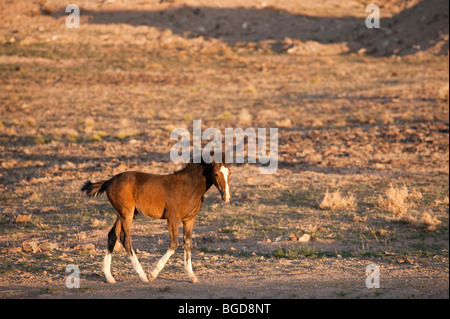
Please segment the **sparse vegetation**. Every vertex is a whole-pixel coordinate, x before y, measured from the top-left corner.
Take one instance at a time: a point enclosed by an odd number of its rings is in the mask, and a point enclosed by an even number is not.
[[[405,184],[400,188],[394,187],[391,183],[389,189],[385,192],[386,198],[385,198],[380,195],[378,202],[380,208],[389,212],[397,216],[401,216],[406,214],[410,209],[414,205],[408,199],[409,194],[407,186]]]
[[[356,202],[354,196],[351,194],[346,196],[341,194],[339,190],[334,191],[333,193],[329,193],[328,189],[327,189],[324,197],[319,206],[322,209],[339,210],[354,209],[356,206]]]
[[[429,232],[436,231],[436,227],[441,223],[431,210],[421,212],[411,209],[417,205],[413,202],[423,198],[422,193],[415,190],[413,192],[409,192],[407,187],[405,184],[400,188],[396,188],[391,184],[389,188],[386,192],[386,199],[380,196],[378,202],[380,208],[393,214],[395,216],[388,216],[387,220],[390,220],[407,224],[415,228],[421,228]]]
[[[436,231],[437,226],[441,224],[437,217],[432,212],[429,211],[421,213],[406,213],[396,217],[392,220],[400,222],[405,223],[417,228],[424,228],[427,232],[431,232]]]
[[[439,31],[440,38],[429,39],[423,24],[434,28],[445,20],[435,6],[408,1],[409,14],[419,18],[407,24],[403,15],[388,20],[405,9],[404,1],[386,0],[383,9],[392,34],[381,33],[383,40],[360,28],[363,8],[345,0],[337,8],[332,1],[270,1],[261,2],[232,0],[228,3],[198,0],[195,7],[184,1],[80,1],[83,17],[81,29],[66,29],[64,7],[56,0],[29,2],[20,0],[0,2],[0,251],[0,281],[3,298],[48,295],[55,297],[122,297],[128,284],[127,295],[148,298],[186,298],[182,249],[177,250],[162,274],[163,280],[140,286],[125,253],[118,247],[113,262],[115,275],[124,285],[105,286],[101,273],[106,237],[116,218],[105,196],[94,200],[80,196],[80,186],[87,180],[101,180],[126,170],[165,174],[181,168],[169,160],[171,130],[178,127],[191,129],[193,119],[202,119],[202,128],[279,128],[279,168],[275,175],[260,175],[258,164],[247,163],[231,165],[232,203],[224,206],[215,187],[208,192],[194,228],[193,266],[203,287],[189,289],[189,297],[211,298],[348,297],[431,297],[448,298],[449,179],[448,32]],[[167,248],[168,238],[165,220],[150,220],[138,214],[132,229],[137,254],[147,274]],[[367,263],[383,266],[382,293],[368,293],[361,278]],[[79,264],[86,289],[68,292],[63,286],[66,264]],[[32,245],[24,251],[24,243],[31,240]]]

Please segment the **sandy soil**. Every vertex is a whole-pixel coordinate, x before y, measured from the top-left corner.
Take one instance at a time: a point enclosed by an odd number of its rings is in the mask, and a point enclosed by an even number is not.
[[[365,5],[359,1],[241,1],[186,0],[174,1],[77,1],[81,10],[80,29],[66,29],[65,3],[58,1],[15,1],[0,2],[0,298],[448,298],[449,142],[448,1],[378,1],[381,11],[381,30],[365,28]],[[129,169],[168,175],[181,166],[170,161],[170,132],[179,126],[191,130],[193,119],[201,119],[203,128],[272,127],[279,128],[279,166],[276,175],[260,175],[258,165],[248,164],[231,165],[233,202],[225,206],[214,188],[208,192],[194,229],[193,267],[201,283],[192,285],[184,272],[181,245],[155,282],[141,284],[120,246],[111,263],[117,285],[105,284],[101,268],[107,234],[116,217],[105,196],[94,200],[80,195],[80,186],[87,180],[100,180]],[[167,249],[168,237],[165,221],[140,217],[133,223],[133,245],[147,274]],[[408,187],[408,196],[400,205],[406,213],[399,215],[383,205],[390,185],[395,188]],[[327,190],[354,197],[355,206],[324,208],[321,204]],[[372,263],[380,268],[380,289],[366,288],[366,267]],[[66,288],[67,265],[79,266],[81,282],[79,290]]]

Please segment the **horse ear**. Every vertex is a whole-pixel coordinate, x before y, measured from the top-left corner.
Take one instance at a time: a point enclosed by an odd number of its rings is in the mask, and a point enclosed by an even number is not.
[[[214,150],[211,150],[210,153],[210,159],[212,159],[211,163],[213,167],[215,164],[216,164],[214,158]]]
[[[226,164],[226,158],[227,156],[225,155],[230,153],[227,151],[226,151],[222,153],[222,163],[225,164]]]

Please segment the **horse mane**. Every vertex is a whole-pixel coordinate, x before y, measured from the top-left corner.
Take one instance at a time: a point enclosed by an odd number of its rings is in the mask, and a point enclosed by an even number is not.
[[[193,163],[191,159],[191,162],[190,162],[185,165],[180,169],[175,171],[174,174],[177,175],[181,173],[182,173],[194,170],[200,166],[201,166],[204,168],[205,168],[212,165],[203,161],[203,159],[201,163]]]

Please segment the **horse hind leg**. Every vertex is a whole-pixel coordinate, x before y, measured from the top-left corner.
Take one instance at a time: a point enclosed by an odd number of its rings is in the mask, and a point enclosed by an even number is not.
[[[122,222],[122,226],[123,236],[121,236],[121,240],[123,237],[123,244],[128,255],[128,257],[131,261],[133,268],[139,276],[141,281],[147,283],[149,282],[148,278],[138,260],[137,256],[132,248],[131,235],[131,225],[133,217],[133,214],[127,214]]]
[[[117,219],[114,225],[108,234],[108,238],[107,251],[103,261],[103,265],[102,269],[108,283],[117,283],[111,273],[111,268],[112,254],[114,250],[117,240],[121,233],[121,223],[120,218],[117,218]]]

